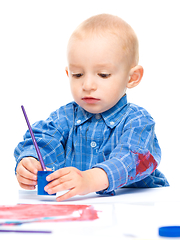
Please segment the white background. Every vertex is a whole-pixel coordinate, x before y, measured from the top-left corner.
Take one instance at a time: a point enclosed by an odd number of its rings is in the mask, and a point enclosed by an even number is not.
[[[72,32],[82,21],[95,14],[106,13],[117,15],[122,18],[130,24],[138,35],[140,46],[140,63],[144,68],[144,76],[141,84],[137,87],[128,91],[128,100],[147,109],[156,121],[156,132],[162,151],[162,161],[159,168],[167,177],[171,185],[178,185],[180,181],[179,178],[180,158],[179,153],[179,123],[180,115],[179,104],[180,100],[179,91],[180,86],[179,81],[179,75],[180,35],[179,30],[180,26],[179,1],[173,0],[169,1],[163,0],[113,0],[109,1],[103,0],[71,0],[59,1],[53,0],[49,1],[45,0],[21,0],[12,1],[6,0],[0,0],[0,7],[0,119],[0,148],[1,152],[0,163],[1,186],[6,186],[7,182],[12,185],[15,181],[14,174],[15,161],[13,155],[14,149],[22,137],[27,128],[21,109],[21,105],[24,105],[31,123],[48,117],[50,113],[65,104],[73,100],[70,92],[68,79],[65,74],[66,58],[66,50],[67,42]]]

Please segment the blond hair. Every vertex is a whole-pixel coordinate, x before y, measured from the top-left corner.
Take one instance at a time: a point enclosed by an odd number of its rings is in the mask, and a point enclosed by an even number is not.
[[[123,20],[117,16],[112,15],[108,14],[100,14],[91,17],[81,23],[75,30],[72,34],[69,40],[69,43],[73,38],[79,39],[83,39],[94,34],[102,36],[107,36],[107,34],[110,34],[116,37],[120,44],[120,46],[123,50],[130,65],[133,67],[137,65],[139,60],[139,46],[137,37],[134,31],[130,25]]]

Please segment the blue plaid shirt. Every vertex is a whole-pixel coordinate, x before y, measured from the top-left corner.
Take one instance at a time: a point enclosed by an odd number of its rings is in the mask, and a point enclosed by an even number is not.
[[[115,190],[121,187],[160,187],[169,185],[165,177],[157,168],[161,159],[161,151],[154,130],[155,122],[146,110],[133,104],[127,102],[127,97],[125,94],[116,105],[107,111],[100,114],[93,114],[86,111],[74,102],[67,104],[51,114],[49,118],[45,121],[40,121],[32,125],[32,128],[43,158],[46,166],[56,170],[65,167],[73,166],[82,171],[96,167],[103,169],[107,174],[109,181],[109,188],[98,193],[108,193],[113,194]],[[27,131],[24,137],[24,141],[18,144],[14,153],[17,165],[23,157],[31,156],[37,158],[37,154],[33,145],[29,131]]]

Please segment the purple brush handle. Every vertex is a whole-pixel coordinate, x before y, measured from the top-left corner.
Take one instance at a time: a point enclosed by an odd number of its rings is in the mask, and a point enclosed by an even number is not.
[[[46,167],[44,163],[43,159],[38,146],[35,138],[31,127],[27,116],[26,112],[24,108],[24,106],[21,106],[24,116],[30,132],[32,140],[33,140],[33,143],[35,147],[38,157],[42,167],[43,171],[46,171]]]
[[[44,231],[30,230],[14,230],[4,229],[0,229],[0,232],[11,233],[52,233],[52,231]]]

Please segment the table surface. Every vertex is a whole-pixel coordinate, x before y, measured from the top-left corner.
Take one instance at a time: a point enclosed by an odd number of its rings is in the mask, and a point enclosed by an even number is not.
[[[167,187],[166,188],[142,189],[123,188],[116,191],[116,196],[104,196],[93,193],[83,196],[77,196],[62,202],[56,202],[56,196],[38,196],[36,191],[29,191],[18,189],[18,196],[15,203],[22,204],[39,204],[82,205],[92,205],[99,213],[99,219],[92,221],[85,221],[50,223],[37,223],[25,224],[21,226],[18,226],[18,229],[52,230],[53,232],[51,235],[47,234],[30,234],[10,233],[11,237],[15,235],[19,239],[26,239],[34,237],[37,239],[42,235],[43,239],[49,238],[60,239],[60,236],[66,239],[71,239],[75,237],[78,239],[99,239],[112,237],[116,237],[116,239],[158,239],[158,228],[162,226],[173,225],[180,225],[180,195],[178,192],[177,188]],[[9,233],[0,233],[3,239],[9,239]]]

